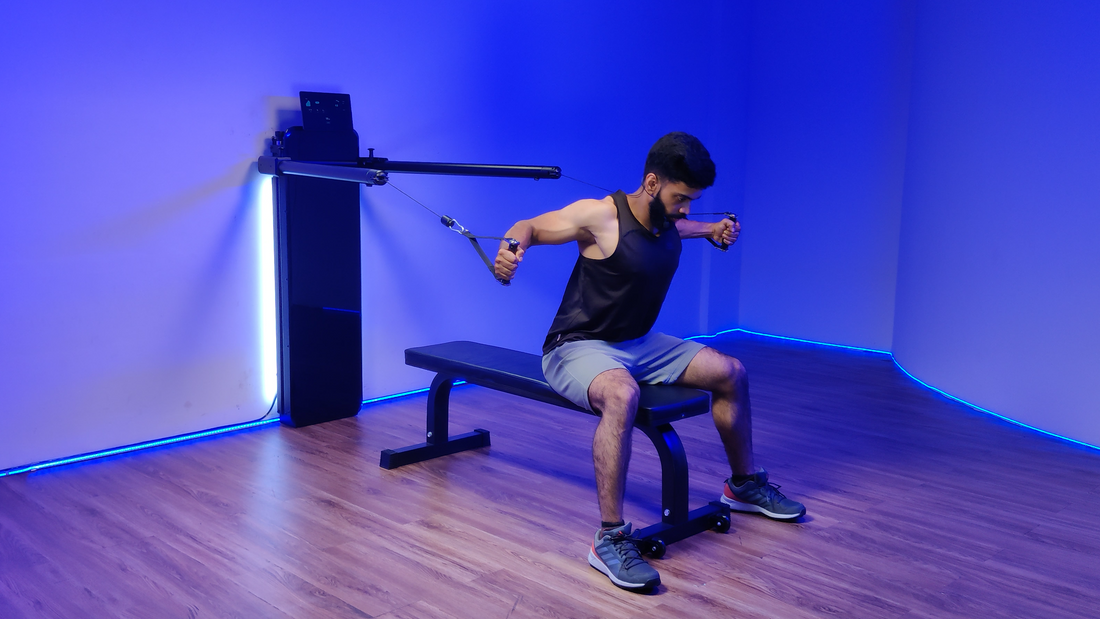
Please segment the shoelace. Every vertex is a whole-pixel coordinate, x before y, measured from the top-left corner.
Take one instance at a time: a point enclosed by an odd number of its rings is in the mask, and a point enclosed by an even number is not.
[[[768,497],[769,500],[778,502],[786,499],[785,495],[780,491],[779,492],[780,485],[770,481],[763,486],[758,486],[759,490]],[[740,487],[732,484],[730,484],[731,489]]]
[[[625,569],[629,569],[640,563],[645,563],[637,546],[637,540],[620,532],[609,538],[612,544],[622,559],[622,564]]]
[[[778,500],[782,500],[786,499],[785,495],[779,491],[780,485],[772,482],[768,482],[765,487],[769,491],[768,494],[772,495],[772,500],[777,500],[773,497],[778,496]]]

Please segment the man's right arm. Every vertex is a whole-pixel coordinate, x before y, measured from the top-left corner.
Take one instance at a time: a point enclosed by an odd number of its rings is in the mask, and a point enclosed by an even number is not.
[[[545,213],[531,219],[519,221],[509,229],[505,236],[516,239],[520,245],[515,254],[508,250],[507,243],[502,242],[494,264],[496,276],[509,281],[513,278],[527,248],[534,245],[556,245],[576,241],[583,247],[598,243],[609,221],[617,222],[617,215],[614,204],[607,200],[586,199],[575,202],[559,210]]]

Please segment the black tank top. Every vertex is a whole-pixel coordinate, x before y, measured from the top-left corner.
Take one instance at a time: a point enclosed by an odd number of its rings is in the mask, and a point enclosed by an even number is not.
[[[657,236],[638,222],[629,207],[626,194],[619,190],[612,197],[617,209],[619,236],[617,245],[611,256],[604,259],[595,259],[579,256],[566,287],[561,304],[543,346],[544,355],[565,342],[583,340],[599,340],[617,342],[635,339],[647,334],[656,321],[679,261],[682,241],[674,225]]]

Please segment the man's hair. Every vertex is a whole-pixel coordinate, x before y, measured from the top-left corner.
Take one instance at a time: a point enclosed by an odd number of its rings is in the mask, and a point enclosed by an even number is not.
[[[713,185],[716,174],[715,166],[707,150],[697,138],[684,132],[672,132],[662,137],[656,142],[648,153],[643,174],[643,179],[651,172],[657,175],[660,179],[672,182],[681,182],[694,189],[704,189]]]

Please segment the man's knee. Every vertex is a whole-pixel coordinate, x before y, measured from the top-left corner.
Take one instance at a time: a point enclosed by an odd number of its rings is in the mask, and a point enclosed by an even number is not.
[[[737,359],[707,347],[696,358],[700,363],[700,367],[692,369],[692,383],[701,388],[724,393],[731,393],[743,388],[747,387],[748,374],[744,365]]]
[[[723,355],[726,362],[726,374],[730,381],[737,385],[747,383],[748,375],[746,368],[738,359],[729,356]]]
[[[604,417],[610,420],[620,420],[631,423],[636,412],[640,390],[638,384],[628,372],[620,369],[604,371],[595,378],[589,388],[589,400],[594,409]]]
[[[721,384],[716,390],[724,391],[731,395],[735,395],[743,389],[747,389],[748,379],[747,371],[744,366],[738,359],[722,354],[721,356],[720,372],[722,377]]]

